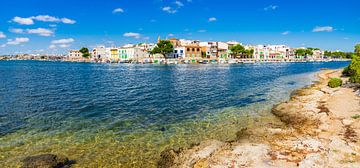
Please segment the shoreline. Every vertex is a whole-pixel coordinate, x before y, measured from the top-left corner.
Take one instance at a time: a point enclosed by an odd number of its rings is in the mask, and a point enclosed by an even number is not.
[[[309,63],[330,62],[341,62],[352,61],[348,59],[334,59],[312,60],[306,60],[308,59],[300,60],[288,60],[280,59],[260,60],[243,60],[235,59],[213,60],[196,60],[195,62],[188,60],[180,59],[182,60],[174,59],[168,59],[166,62],[164,58],[162,60],[146,62],[147,61],[139,61],[117,62],[110,62],[112,61],[104,62],[99,62],[88,60],[77,61],[67,60],[49,60],[43,59],[45,60],[39,59],[9,59],[1,60],[0,58],[0,61],[30,61],[51,62],[57,62],[78,63],[103,64],[137,64],[142,65],[140,64],[161,65],[177,65],[181,64],[188,65],[224,65],[245,64],[249,64],[270,63]]]
[[[317,75],[319,81],[309,86],[293,91],[288,101],[274,105],[271,112],[282,121],[283,125],[270,123],[265,123],[263,127],[259,128],[243,128],[236,134],[237,140],[229,142],[223,142],[215,140],[211,140],[202,142],[196,146],[188,149],[169,149],[162,152],[158,167],[228,167],[360,167],[360,142],[357,140],[360,133],[360,124],[354,116],[360,115],[360,97],[355,94],[353,88],[348,88],[344,87],[331,89],[327,85],[327,81],[333,77],[340,77],[342,70],[322,70]],[[342,78],[344,82],[348,78]]]

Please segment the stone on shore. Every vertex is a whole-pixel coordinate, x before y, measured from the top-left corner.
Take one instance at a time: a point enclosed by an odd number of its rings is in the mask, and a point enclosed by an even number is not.
[[[71,164],[68,158],[64,157],[62,157],[52,154],[41,154],[43,155],[31,156],[26,158],[22,161],[23,163],[22,168],[65,168],[70,167]]]

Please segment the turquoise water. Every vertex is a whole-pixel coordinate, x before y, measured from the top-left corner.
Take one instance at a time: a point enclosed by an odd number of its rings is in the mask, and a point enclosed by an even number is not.
[[[292,90],[311,84],[316,78],[314,74],[322,68],[343,68],[349,62],[308,63],[276,63],[233,65],[179,65],[169,66],[145,65],[68,63],[54,62],[18,61],[0,61],[0,162],[7,167],[13,167],[19,165],[22,158],[31,155],[42,153],[52,153],[65,155],[76,161],[75,167],[94,167],[105,166],[140,167],[144,165],[154,167],[161,151],[166,148],[187,146],[206,139],[231,140],[238,130],[251,124],[250,118],[273,118],[269,111],[274,104],[287,99]]]

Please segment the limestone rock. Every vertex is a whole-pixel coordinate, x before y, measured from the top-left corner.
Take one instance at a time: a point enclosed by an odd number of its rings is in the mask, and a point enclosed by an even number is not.
[[[70,167],[71,163],[68,158],[64,157],[60,157],[56,155],[50,154],[41,154],[43,155],[31,156],[26,158],[22,161],[23,163],[23,164],[22,168],[61,168]]]

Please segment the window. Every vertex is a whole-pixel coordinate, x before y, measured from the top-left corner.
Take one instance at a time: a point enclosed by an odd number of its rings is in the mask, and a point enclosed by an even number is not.
[[[181,55],[183,52],[183,50],[180,50]]]
[[[190,48],[187,48],[188,53],[190,50]]]
[[[193,53],[195,50],[195,48],[192,48]]]
[[[198,53],[200,50],[198,47],[197,49]]]

